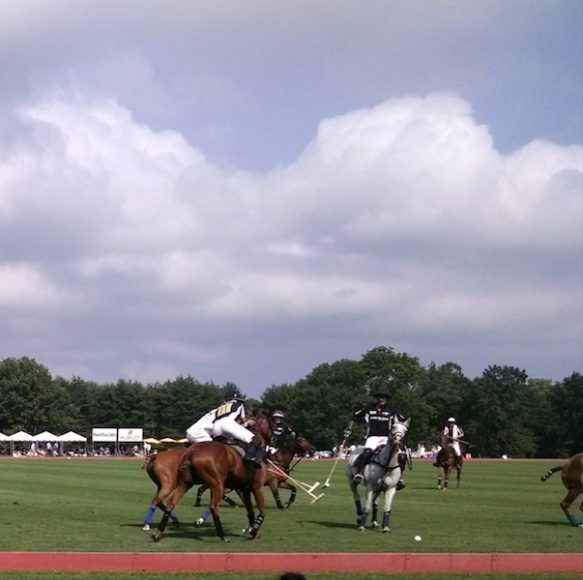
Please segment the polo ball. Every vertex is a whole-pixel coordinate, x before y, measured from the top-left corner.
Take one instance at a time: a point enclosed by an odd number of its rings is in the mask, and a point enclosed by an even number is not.
[[[417,535],[414,537],[415,541],[419,541],[418,542],[422,540],[420,539],[422,539],[420,535]]]

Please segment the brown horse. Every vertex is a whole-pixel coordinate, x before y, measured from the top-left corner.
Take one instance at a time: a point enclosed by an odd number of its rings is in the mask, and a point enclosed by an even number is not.
[[[168,523],[172,511],[192,485],[206,483],[211,490],[211,510],[217,533],[221,541],[225,541],[225,535],[220,516],[220,502],[224,495],[225,488],[240,490],[246,507],[249,524],[247,532],[252,538],[256,537],[265,517],[265,501],[263,492],[267,471],[265,464],[257,467],[243,461],[241,454],[232,446],[214,441],[194,444],[187,448],[180,462],[176,485],[170,496],[160,525],[152,537],[154,541],[159,541]],[[261,415],[255,419],[254,424],[249,427],[265,446],[271,436],[271,428],[267,417]],[[255,518],[250,494],[253,494],[259,513]]]
[[[157,485],[157,490],[152,500],[143,522],[143,531],[149,531],[156,509],[167,510],[163,501],[176,486],[177,480],[178,468],[187,448],[172,448],[149,456],[145,461],[143,466],[146,470],[150,478]],[[173,511],[170,515],[173,525],[178,526],[179,522],[177,517]]]
[[[297,495],[297,490],[295,486],[290,483],[288,477],[282,472],[289,473],[291,462],[295,456],[303,457],[307,454],[313,453],[316,450],[308,440],[300,436],[285,442],[269,459],[277,466],[277,468],[270,464],[267,465],[267,473],[265,485],[270,487],[271,491],[276,502],[277,507],[282,510],[290,507]],[[198,488],[195,506],[199,506],[202,504],[201,497],[208,488],[204,483]],[[280,499],[278,488],[290,490],[290,496],[285,506]],[[206,511],[197,522],[198,526],[202,524],[210,514]],[[224,499],[233,506],[233,501],[226,497]]]
[[[457,488],[460,484],[461,473],[463,465],[463,457],[461,456],[457,457],[454,449],[450,446],[447,446],[440,449],[437,455],[436,462],[433,464],[439,468],[438,482],[437,489],[444,490],[448,488],[449,478],[451,471],[455,468],[457,471]]]
[[[552,468],[545,473],[540,479],[544,482],[555,473],[561,470],[561,478],[563,483],[567,490],[567,494],[564,499],[560,502],[560,506],[570,523],[574,526],[579,527],[583,527],[583,521],[579,521],[575,515],[570,513],[569,508],[575,501],[579,495],[583,493],[583,453],[579,453],[568,460],[564,465]],[[583,499],[579,510],[583,511]]]

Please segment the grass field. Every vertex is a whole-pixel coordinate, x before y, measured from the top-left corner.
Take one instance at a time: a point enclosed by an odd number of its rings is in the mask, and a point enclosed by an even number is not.
[[[193,495],[188,495],[177,510],[184,524],[180,529],[169,528],[161,543],[154,544],[147,533],[141,531],[142,519],[155,489],[137,460],[95,459],[2,459],[0,463],[0,551],[217,551],[246,552],[271,551],[320,552],[415,552],[580,552],[583,547],[583,530],[569,526],[558,505],[565,492],[558,475],[541,484],[540,475],[557,461],[472,461],[465,464],[461,488],[441,492],[436,489],[436,469],[427,462],[415,462],[413,471],[406,473],[407,488],[397,494],[393,507],[390,535],[371,530],[356,531],[353,502],[345,480],[343,465],[339,465],[327,494],[319,503],[312,505],[308,496],[300,491],[292,509],[282,512],[277,510],[267,489],[268,511],[260,539],[253,541],[243,538],[240,531],[246,523],[245,509],[224,507],[222,517],[230,542],[227,547],[217,540],[212,525],[198,530],[192,523],[201,511],[193,508]],[[324,481],[332,464],[328,462],[303,461],[293,473],[304,481]],[[422,542],[414,541],[414,535],[422,535]]]

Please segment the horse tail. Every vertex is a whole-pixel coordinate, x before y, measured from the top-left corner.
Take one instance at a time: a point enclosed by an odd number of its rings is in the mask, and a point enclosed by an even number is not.
[[[542,477],[541,475],[541,481],[543,482],[547,480],[549,478],[555,473],[562,470],[564,466],[558,466],[548,470]]]

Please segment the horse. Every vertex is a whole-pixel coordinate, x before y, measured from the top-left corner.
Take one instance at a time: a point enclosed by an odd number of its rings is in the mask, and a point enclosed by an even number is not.
[[[541,481],[545,481],[555,473],[561,470],[561,477],[563,484],[567,490],[567,494],[564,499],[560,502],[560,506],[572,526],[583,528],[583,520],[579,521],[577,517],[569,511],[570,506],[574,503],[578,496],[583,493],[583,453],[580,453],[570,458],[564,465],[555,467],[550,469],[541,477]],[[583,511],[583,499],[579,510]]]
[[[313,445],[306,439],[301,436],[287,441],[274,453],[269,458],[275,465],[268,464],[265,485],[270,487],[274,499],[278,508],[282,510],[289,508],[293,503],[297,494],[297,489],[282,472],[289,473],[290,469],[289,467],[293,459],[296,455],[302,457],[315,451]],[[209,488],[203,484],[198,488],[195,506],[199,506],[203,503],[201,500],[203,493]],[[290,490],[290,496],[285,506],[281,501],[278,488]],[[206,511],[196,523],[200,526],[207,519],[210,512]],[[225,500],[232,505],[236,503],[226,496]]]
[[[147,457],[142,467],[146,470],[150,478],[157,485],[157,490],[144,517],[142,531],[149,531],[157,508],[165,512],[166,508],[163,501],[176,486],[177,480],[178,468],[187,448],[172,448]],[[174,526],[179,527],[179,521],[175,513],[171,511],[170,516]]]
[[[365,467],[363,483],[366,489],[366,501],[363,509],[358,490],[358,484],[353,481],[353,473],[352,466],[363,448],[359,448],[351,455],[347,469],[347,476],[350,488],[352,492],[357,514],[357,525],[359,530],[364,531],[366,527],[368,515],[381,492],[385,492],[382,526],[382,533],[390,532],[389,522],[392,504],[401,475],[401,468],[399,462],[399,454],[404,448],[404,440],[410,424],[410,417],[404,421],[395,420],[392,425],[388,443],[375,452],[371,460]],[[372,528],[379,527],[373,512]]]
[[[453,447],[449,445],[441,448],[439,451],[434,465],[439,468],[437,488],[440,490],[445,490],[448,488],[449,476],[453,469],[455,468],[457,472],[457,487],[460,487],[460,481],[463,464],[463,456],[457,456]]]
[[[242,454],[233,446],[215,441],[194,444],[187,448],[180,462],[176,485],[169,498],[161,523],[152,537],[153,541],[159,541],[168,523],[172,511],[181,500],[186,492],[194,485],[205,483],[211,490],[211,511],[218,537],[221,541],[226,542],[224,530],[220,517],[220,503],[226,487],[241,491],[247,513],[249,525],[245,532],[252,538],[256,538],[266,515],[263,488],[268,473],[265,463],[261,467],[251,466],[243,461]],[[259,439],[264,446],[271,437],[271,427],[267,417],[261,415],[255,419],[254,424],[249,427]],[[254,498],[258,509],[258,516],[254,515],[251,494]]]

